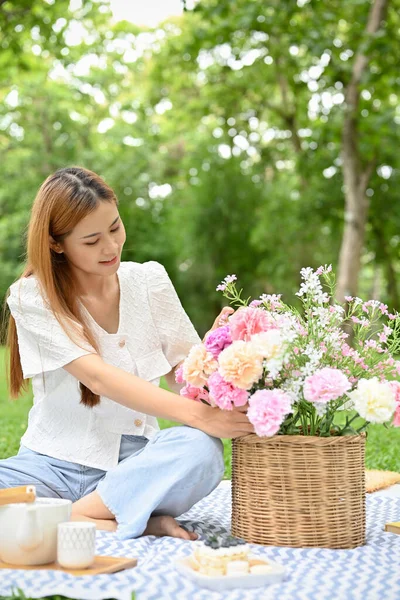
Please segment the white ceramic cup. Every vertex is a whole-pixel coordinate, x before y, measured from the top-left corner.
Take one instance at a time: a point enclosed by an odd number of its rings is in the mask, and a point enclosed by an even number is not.
[[[90,522],[71,521],[58,524],[57,547],[57,558],[58,562],[62,567],[67,568],[83,569],[89,567],[93,564],[95,555],[96,524]]]

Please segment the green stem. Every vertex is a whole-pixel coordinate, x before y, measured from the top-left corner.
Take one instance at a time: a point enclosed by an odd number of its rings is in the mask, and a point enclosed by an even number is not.
[[[350,425],[355,419],[359,418],[358,412],[349,420],[347,416],[346,418],[346,422],[343,428],[341,429],[340,430],[340,435],[344,435],[344,434],[348,429],[351,433],[352,432],[354,431],[352,427],[350,427]]]
[[[310,420],[311,424],[310,429],[310,433],[313,437],[315,435],[316,429],[316,412],[315,407],[312,407],[310,415]]]
[[[366,421],[365,424],[355,431],[357,431],[357,433],[360,433],[365,430],[368,426],[370,422]]]

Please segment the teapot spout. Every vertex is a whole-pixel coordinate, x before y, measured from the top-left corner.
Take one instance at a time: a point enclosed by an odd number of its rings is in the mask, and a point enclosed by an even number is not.
[[[34,504],[30,505],[27,505],[25,513],[18,528],[16,536],[16,541],[22,550],[29,551],[38,547],[43,542],[43,530],[39,522],[37,508]]]

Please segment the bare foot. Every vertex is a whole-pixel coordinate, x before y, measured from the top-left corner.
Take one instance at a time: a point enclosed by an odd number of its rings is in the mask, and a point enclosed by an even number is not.
[[[72,513],[71,517],[71,521],[84,521],[95,522],[97,530],[102,530],[114,532],[117,530],[117,523],[115,519],[96,519],[84,516],[84,515],[77,514]]]
[[[151,517],[148,522],[143,535],[168,536],[193,541],[197,539],[198,535],[193,532],[189,532],[179,526],[178,522],[173,517],[166,515]]]

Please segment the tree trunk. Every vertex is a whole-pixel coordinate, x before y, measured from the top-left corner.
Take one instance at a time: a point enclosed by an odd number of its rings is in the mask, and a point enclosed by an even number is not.
[[[343,302],[346,295],[357,296],[358,281],[369,206],[369,200],[366,194],[369,181],[376,164],[376,158],[372,159],[367,165],[363,166],[360,153],[358,134],[359,85],[368,63],[368,57],[360,52],[356,52],[351,78],[349,83],[345,90],[345,112],[342,135],[342,166],[345,189],[345,211],[343,235],[339,258],[337,300]],[[379,29],[387,7],[388,0],[374,0],[371,7],[365,34],[371,36]]]
[[[390,311],[399,310],[400,304],[400,300],[397,282],[397,276],[390,246],[385,236],[385,231],[381,221],[376,220],[376,221],[372,223],[373,232],[379,246],[378,260],[380,265],[382,265],[382,269],[386,279],[386,291]]]

